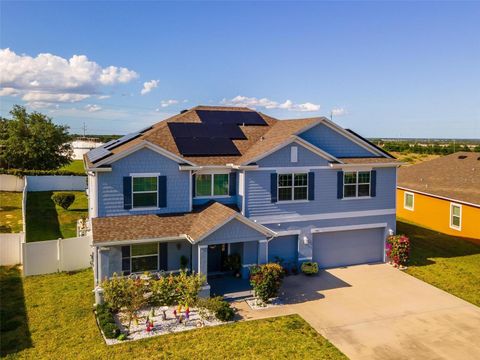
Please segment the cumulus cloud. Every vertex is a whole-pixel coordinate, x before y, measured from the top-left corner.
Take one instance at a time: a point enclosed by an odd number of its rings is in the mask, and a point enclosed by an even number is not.
[[[85,110],[87,110],[89,112],[97,112],[103,109],[101,108],[103,107],[98,106],[100,105],[92,104],[88,104],[85,106]]]
[[[160,80],[151,80],[143,83],[143,88],[141,91],[141,95],[144,95],[150,92],[155,88],[158,87],[159,81]]]
[[[0,49],[0,96],[13,95],[21,95],[22,99],[30,103],[72,103],[81,101],[101,92],[102,87],[131,82],[130,81],[139,76],[136,72],[123,67],[109,66],[104,68],[95,62],[91,61],[84,55],[75,55],[68,59],[48,53],[42,53],[34,57],[26,55],[19,55],[8,49]]]
[[[342,116],[347,114],[349,112],[344,108],[333,108],[331,111],[331,115],[334,116]]]
[[[266,98],[262,98],[248,97],[239,95],[231,99],[224,99],[220,102],[224,105],[233,106],[239,106],[244,107],[255,108],[259,107],[269,109],[282,109],[290,111],[311,112],[315,112],[320,110],[320,105],[314,104],[309,102],[303,103],[295,103],[290,100],[287,100],[283,102],[279,102]]]
[[[164,108],[168,107],[169,106],[174,105],[179,103],[179,101],[174,99],[169,99],[167,100],[162,100],[160,104],[161,107]]]

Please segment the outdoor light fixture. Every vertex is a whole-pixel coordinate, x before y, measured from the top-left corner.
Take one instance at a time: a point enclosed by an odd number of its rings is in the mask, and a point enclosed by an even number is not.
[[[391,229],[389,229],[388,232],[390,236],[394,235],[394,231]]]
[[[307,236],[303,236],[303,241],[306,246],[308,243],[308,237]]]

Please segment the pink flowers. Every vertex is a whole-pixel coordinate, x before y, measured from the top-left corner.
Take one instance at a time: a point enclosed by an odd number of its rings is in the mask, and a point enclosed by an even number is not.
[[[386,249],[386,254],[391,261],[392,261],[396,267],[400,266],[404,266],[408,262],[410,251],[410,242],[408,237],[404,235],[392,235],[387,238]]]

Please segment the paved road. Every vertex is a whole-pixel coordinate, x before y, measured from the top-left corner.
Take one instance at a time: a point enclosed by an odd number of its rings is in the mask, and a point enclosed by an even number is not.
[[[389,266],[384,264],[354,266],[323,271],[318,277],[308,278],[302,275],[287,277],[282,288],[285,306],[263,310],[251,311],[244,302],[236,304],[242,316],[246,319],[254,319],[296,313],[300,315],[321,334],[329,340],[351,359],[480,359],[480,308],[473,305]]]

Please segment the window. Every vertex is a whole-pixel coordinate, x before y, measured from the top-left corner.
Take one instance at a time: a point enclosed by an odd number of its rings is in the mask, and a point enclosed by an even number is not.
[[[137,177],[133,176],[132,179],[132,190],[133,208],[146,207],[157,207],[158,193],[157,194],[158,181],[158,177]]]
[[[371,176],[370,171],[359,171],[355,172],[344,172],[344,198],[363,197],[370,197],[370,182]]]
[[[462,209],[461,205],[452,203],[450,205],[450,227],[457,230],[461,230],[461,217]]]
[[[148,243],[146,244],[141,244],[131,245],[131,272],[158,271],[158,243]]]
[[[229,192],[229,174],[197,174],[195,181],[196,196],[198,197],[207,196],[205,197],[214,196],[228,196]]]
[[[300,173],[296,174],[278,174],[278,201],[306,200],[308,199],[308,173]]]
[[[405,192],[404,195],[404,208],[408,210],[414,210],[414,194],[409,192]]]

